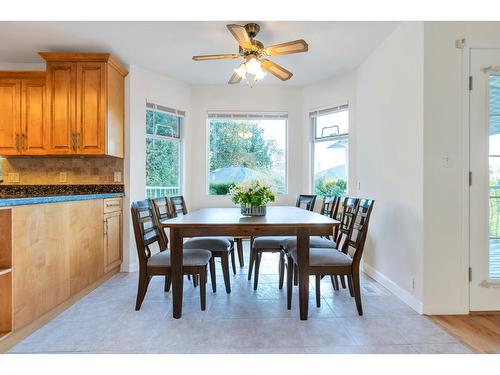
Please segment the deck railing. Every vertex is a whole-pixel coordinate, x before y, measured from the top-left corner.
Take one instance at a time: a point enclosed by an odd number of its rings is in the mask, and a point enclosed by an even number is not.
[[[151,186],[147,186],[146,189],[146,197],[149,198],[156,198],[160,197],[169,196],[179,195],[180,193],[180,187],[169,187]]]

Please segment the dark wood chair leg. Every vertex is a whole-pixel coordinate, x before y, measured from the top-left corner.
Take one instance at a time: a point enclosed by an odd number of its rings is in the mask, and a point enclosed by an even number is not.
[[[345,276],[343,275],[338,276],[340,277],[340,281],[343,289],[347,289],[346,288]]]
[[[349,290],[351,297],[355,297],[354,296],[353,284],[352,275],[348,275],[347,278]]]
[[[200,300],[201,310],[204,311],[206,310],[206,284],[207,270],[206,266],[205,266],[201,268],[199,277],[200,279]]]
[[[353,287],[354,291],[354,296],[356,303],[357,310],[359,315],[362,316],[363,314],[361,299],[360,287],[359,270],[355,270],[352,274]]]
[[[235,244],[238,255],[238,256],[240,267],[244,267],[244,259],[243,246],[243,242],[241,238],[237,238],[236,240],[235,238]]]
[[[297,264],[294,263],[293,266],[293,283],[296,287],[298,284],[298,268]]]
[[[256,253],[252,246],[250,249],[249,265],[248,276],[248,280],[251,280],[253,268],[255,261],[255,255]]]
[[[225,287],[227,294],[231,293],[230,281],[229,272],[229,263],[228,256],[227,252],[221,256],[221,262]]]
[[[193,281],[193,286],[195,289],[198,285],[198,275],[194,275],[193,273],[192,277]]]
[[[293,287],[293,259],[289,256],[287,256],[287,310],[291,310],[292,297]]]
[[[233,274],[236,275],[236,270],[235,255],[234,248],[232,248],[230,254],[231,258],[231,262],[232,266]]]
[[[165,276],[165,281],[164,290],[165,292],[169,292],[170,290],[171,281],[168,275]]]
[[[336,275],[330,275],[331,280],[333,288],[335,291],[339,291],[339,286],[338,279]]]
[[[215,261],[213,257],[210,258],[209,264],[211,280],[212,290],[214,294],[216,291],[216,276],[215,265]]]
[[[319,304],[321,303],[320,300],[321,299],[320,295],[321,295],[320,291],[321,277],[320,275],[316,275],[315,277],[316,301],[316,306],[318,307],[322,306]]]
[[[191,280],[191,278],[189,274],[187,276],[188,280]]]
[[[279,289],[281,290],[283,287],[284,280],[285,266],[285,255],[283,251],[280,252],[279,265]]]
[[[138,288],[136,303],[135,310],[139,311],[147,291],[148,286],[151,278],[151,276],[147,276],[146,272],[139,275]]]
[[[259,270],[262,256],[262,252],[257,252],[255,255],[255,263],[254,268],[255,266],[254,275],[254,290],[257,290],[259,274]]]

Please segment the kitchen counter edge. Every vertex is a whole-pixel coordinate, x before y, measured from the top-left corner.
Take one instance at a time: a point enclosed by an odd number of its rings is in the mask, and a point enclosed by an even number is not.
[[[96,199],[119,198],[125,195],[122,193],[103,193],[101,194],[70,195],[53,196],[31,197],[16,198],[12,198],[0,199],[0,207],[10,207],[24,205],[42,204],[75,201],[89,200]]]

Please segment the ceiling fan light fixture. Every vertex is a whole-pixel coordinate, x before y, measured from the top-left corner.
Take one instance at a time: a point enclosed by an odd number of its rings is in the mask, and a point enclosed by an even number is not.
[[[262,70],[261,61],[254,57],[250,57],[236,69],[234,71],[241,79],[245,79],[251,87],[252,85],[258,81],[263,79],[266,75],[266,72]]]
[[[234,69],[234,71],[241,79],[245,79],[246,77],[246,71],[247,71],[245,63],[242,63],[238,68]]]

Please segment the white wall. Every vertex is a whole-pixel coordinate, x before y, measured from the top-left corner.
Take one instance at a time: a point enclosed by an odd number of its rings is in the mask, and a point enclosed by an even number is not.
[[[6,63],[0,62],[0,70],[7,70],[15,71],[19,70],[24,71],[45,71],[46,69],[46,64],[44,63]]]
[[[312,176],[312,144],[313,130],[309,123],[309,112],[313,110],[321,109],[345,104],[349,103],[349,149],[348,182],[348,190],[349,194],[356,194],[356,123],[356,75],[354,71],[324,81],[304,86],[302,91],[303,101],[303,112],[302,116],[304,125],[303,130],[303,136],[306,141],[303,145],[303,158],[308,161],[305,172],[305,176],[308,180],[311,191],[312,191],[311,174]]]
[[[424,160],[424,276],[425,280],[424,293],[424,312],[430,314],[444,314],[465,313],[469,312],[468,293],[468,256],[464,223],[468,193],[466,161],[468,157],[467,151],[464,146],[469,136],[464,132],[463,110],[464,112],[463,93],[467,88],[463,85],[462,49],[455,48],[455,39],[466,38],[466,46],[479,42],[493,42],[500,43],[500,22],[425,22],[425,75]],[[445,168],[443,162],[444,157],[449,157],[449,165]]]
[[[358,68],[356,79],[356,172],[360,187],[357,192],[359,196],[373,198],[375,203],[364,255],[364,270],[380,281],[416,310],[420,312],[423,290],[423,154],[423,22],[408,22],[400,25]],[[413,289],[411,286],[411,277],[416,281]]]
[[[187,113],[184,123],[186,132],[184,140],[189,138],[190,117],[192,98],[192,90],[190,85],[168,77],[145,70],[137,66],[131,65],[126,81],[126,112],[125,141],[126,145],[124,178],[126,189],[126,194],[124,202],[125,211],[124,216],[124,261],[122,267],[122,271],[132,271],[137,269],[137,255],[131,220],[128,210],[132,201],[144,199],[145,195],[145,142],[146,100],[172,108],[183,110]],[[186,156],[187,163],[189,160],[189,152]]]
[[[243,84],[237,86],[219,85],[202,85],[193,87],[193,101],[190,126],[190,136],[187,141],[191,161],[186,163],[187,180],[190,188],[185,192],[187,197],[188,209],[192,210],[204,207],[229,207],[233,206],[228,196],[210,196],[207,192],[208,164],[207,153],[207,111],[283,111],[288,113],[288,193],[278,197],[276,204],[294,204],[297,194],[308,191],[307,177],[305,173],[307,162],[302,156],[302,151],[305,144],[302,138],[303,119],[302,114],[302,101],[301,88],[290,86],[257,86],[250,88]]]

